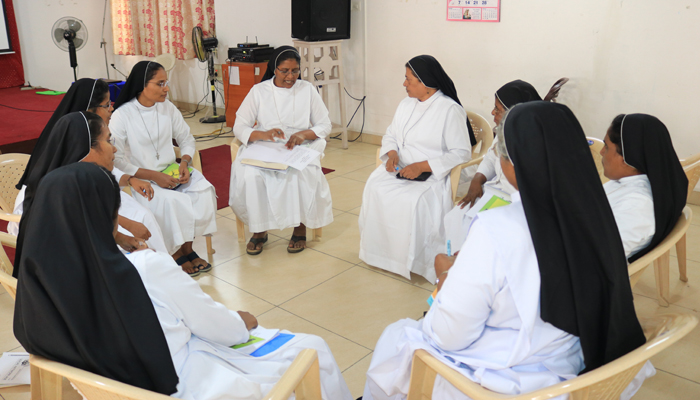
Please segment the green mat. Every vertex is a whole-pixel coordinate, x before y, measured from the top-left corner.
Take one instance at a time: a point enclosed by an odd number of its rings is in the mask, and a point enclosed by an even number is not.
[[[63,91],[57,91],[50,90],[46,91],[36,92],[36,94],[43,95],[59,95],[67,93]]]

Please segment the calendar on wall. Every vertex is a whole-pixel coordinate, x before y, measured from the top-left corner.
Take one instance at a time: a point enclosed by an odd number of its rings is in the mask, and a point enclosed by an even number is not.
[[[467,21],[490,22],[500,22],[500,0],[447,0],[447,21]]]

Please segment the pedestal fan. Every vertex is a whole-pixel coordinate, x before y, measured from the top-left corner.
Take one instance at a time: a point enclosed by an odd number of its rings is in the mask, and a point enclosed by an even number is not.
[[[51,30],[53,41],[59,48],[69,53],[70,65],[73,69],[74,75],[74,80],[77,81],[77,74],[76,69],[78,65],[76,51],[82,49],[86,44],[88,37],[88,33],[87,29],[82,21],[73,17],[64,17],[55,22]]]
[[[208,63],[208,77],[211,87],[213,115],[209,117],[204,117],[200,119],[200,122],[205,123],[218,123],[225,122],[226,118],[225,115],[217,116],[216,99],[216,88],[215,86],[217,77],[214,65],[214,53],[218,45],[218,40],[214,37],[204,37],[201,27],[195,26],[192,31],[192,40],[195,53],[199,61]]]

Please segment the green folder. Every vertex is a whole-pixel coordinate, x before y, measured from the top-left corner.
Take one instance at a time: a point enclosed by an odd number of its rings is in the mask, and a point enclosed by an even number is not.
[[[505,200],[497,196],[492,196],[492,197],[479,211],[479,212],[492,209],[511,204],[511,202]]]
[[[170,165],[162,171],[161,172],[166,174],[176,179],[179,179],[179,164],[175,162]],[[190,174],[195,170],[191,167],[187,168],[189,169]]]

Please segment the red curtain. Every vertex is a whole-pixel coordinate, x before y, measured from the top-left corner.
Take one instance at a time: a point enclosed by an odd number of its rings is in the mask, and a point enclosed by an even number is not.
[[[5,10],[5,15],[7,19],[7,24],[9,28],[10,41],[14,54],[0,54],[0,88],[14,87],[23,85],[25,81],[18,34],[13,5],[13,0],[4,0]]]

